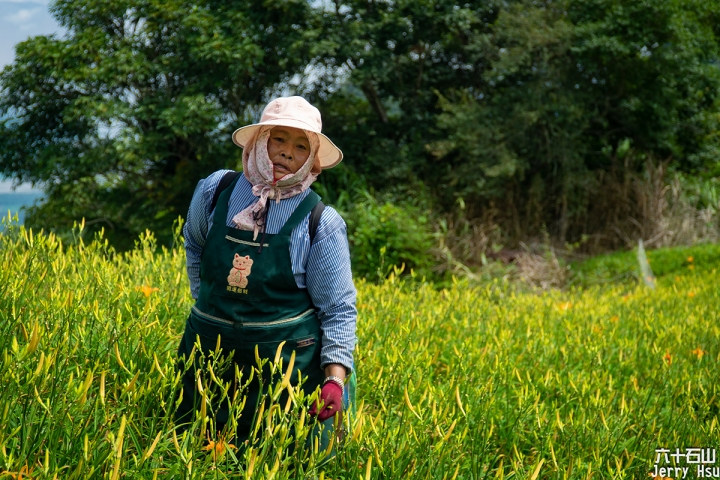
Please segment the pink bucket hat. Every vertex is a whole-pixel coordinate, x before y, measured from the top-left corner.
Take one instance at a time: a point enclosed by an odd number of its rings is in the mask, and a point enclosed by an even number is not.
[[[259,123],[250,125],[237,129],[232,136],[233,142],[242,148],[254,138],[256,132],[261,126],[266,125],[294,127],[316,133],[320,142],[317,154],[320,161],[321,168],[325,169],[334,167],[343,159],[342,151],[327,137],[321,133],[322,125],[321,116],[319,110],[302,97],[296,96],[275,98],[264,109]]]

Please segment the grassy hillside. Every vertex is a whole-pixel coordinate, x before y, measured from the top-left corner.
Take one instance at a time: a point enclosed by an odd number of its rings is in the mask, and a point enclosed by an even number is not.
[[[657,277],[672,282],[678,277],[689,275],[705,274],[714,270],[720,268],[720,244],[706,244],[687,247],[662,248],[645,252],[653,274]],[[571,264],[571,283],[581,286],[586,286],[623,283],[631,285],[637,283],[640,275],[636,250],[632,250],[597,256],[584,261]]]
[[[350,432],[336,459],[319,468],[323,452],[283,449],[308,433],[303,404],[312,400],[295,391],[295,401],[274,407],[266,400],[258,423],[256,442],[243,449],[218,441],[209,449],[200,417],[186,434],[176,434],[170,417],[178,381],[174,371],[175,353],[191,302],[181,249],[156,251],[151,237],[142,237],[134,251],[116,256],[100,241],[63,245],[55,238],[14,227],[0,236],[0,426],[0,476],[46,478],[304,478],[307,471],[325,478],[535,478],[645,478],[652,469],[656,448],[708,447],[718,443],[720,333],[718,271],[705,266],[700,250],[671,250],[661,263],[650,253],[652,266],[666,273],[652,291],[629,282],[539,294],[519,293],[499,280],[474,289],[460,283],[444,289],[392,279],[379,286],[358,281],[358,413],[347,421]],[[608,279],[631,277],[609,257],[603,259]],[[280,392],[287,365],[277,365],[278,381],[270,393]],[[203,385],[213,384],[212,375],[205,371]],[[716,256],[714,247],[707,249],[708,263]],[[208,409],[218,399],[207,394]],[[212,360],[209,365],[220,369],[223,362]],[[602,270],[585,264],[586,271]]]

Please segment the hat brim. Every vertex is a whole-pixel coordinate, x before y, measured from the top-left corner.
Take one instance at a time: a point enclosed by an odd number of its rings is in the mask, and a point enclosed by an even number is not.
[[[239,128],[233,133],[232,138],[233,142],[239,147],[244,148],[248,142],[252,141],[257,131],[260,127],[265,125],[295,127],[304,130],[312,131],[318,135],[320,144],[317,154],[319,158],[321,169],[327,169],[332,168],[341,162],[343,158],[343,153],[328,137],[321,133],[313,130],[306,124],[293,119],[283,119],[258,123]]]

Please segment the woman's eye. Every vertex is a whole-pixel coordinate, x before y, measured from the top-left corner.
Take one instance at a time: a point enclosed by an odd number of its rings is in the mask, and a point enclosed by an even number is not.
[[[283,138],[279,137],[274,137],[274,140],[278,142],[282,142],[284,141]]]
[[[307,148],[303,145],[298,145],[298,148],[302,150],[306,150]]]

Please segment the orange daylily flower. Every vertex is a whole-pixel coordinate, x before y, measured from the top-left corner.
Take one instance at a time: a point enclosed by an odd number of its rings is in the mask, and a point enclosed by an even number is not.
[[[28,469],[28,465],[23,465],[18,472],[4,471],[0,471],[0,477],[4,477],[5,475],[9,475],[11,479],[16,480],[14,479],[20,480],[26,478],[29,480],[33,479],[34,472]]]
[[[696,295],[695,292],[691,291],[687,293],[688,297],[692,298]]]
[[[675,276],[674,279],[676,282],[680,281],[681,278],[679,276]]]
[[[691,263],[695,260],[694,259],[692,256],[688,256],[690,257],[687,257],[687,261],[690,263]]]
[[[221,438],[217,442],[210,440],[208,445],[202,448],[205,451],[212,451],[213,455],[213,458],[217,459],[224,453],[227,448],[234,450],[238,448]]]
[[[706,352],[698,347],[694,350],[691,353],[697,356],[700,361]]]
[[[663,358],[664,361],[667,362],[668,365],[671,365],[672,361],[672,357],[669,352],[666,352]]]
[[[559,303],[558,308],[561,310],[567,310],[571,308],[572,308],[573,305],[572,302],[565,302],[560,304]]]
[[[144,297],[148,297],[154,292],[159,291],[159,288],[155,287],[151,287],[146,285],[140,287],[136,287],[146,296]]]
[[[615,315],[610,318],[610,320],[613,322],[617,322],[619,320],[619,316],[617,315]]]

